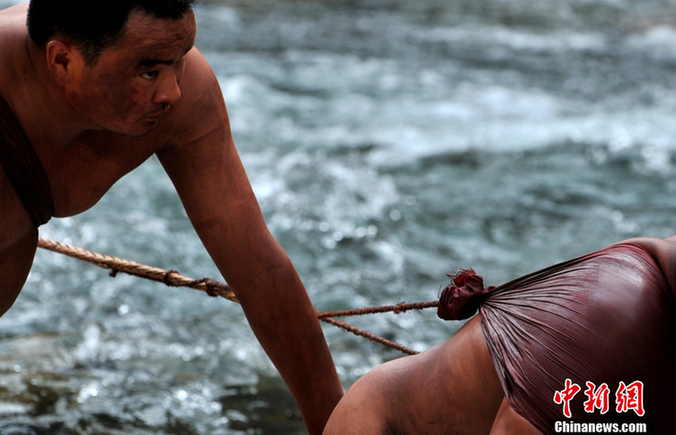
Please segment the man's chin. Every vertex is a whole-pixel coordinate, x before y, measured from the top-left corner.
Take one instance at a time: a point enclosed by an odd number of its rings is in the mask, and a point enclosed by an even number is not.
[[[123,127],[117,128],[111,128],[110,131],[119,134],[126,136],[133,137],[140,137],[148,134],[153,131],[156,127],[159,120],[155,119],[148,119],[144,118],[144,119],[137,122],[130,126]]]
[[[139,134],[136,136],[142,136],[147,134],[153,131],[156,127],[159,122],[159,119],[153,119],[151,120],[145,120],[139,128]]]

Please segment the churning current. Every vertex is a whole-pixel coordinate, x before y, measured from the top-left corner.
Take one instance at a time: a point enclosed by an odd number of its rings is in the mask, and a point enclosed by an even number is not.
[[[449,281],[445,274],[472,266],[489,284],[498,284],[540,268],[636,235],[664,237],[674,234],[676,137],[676,7],[672,2],[652,0],[500,0],[202,1],[197,5],[198,45],[215,70],[228,106],[234,137],[270,228],[293,260],[318,311],[434,300]],[[40,249],[30,277],[16,304],[0,321],[0,434],[305,434],[292,399],[252,335],[238,305],[188,289],[177,289],[122,275],[111,279],[105,270]],[[55,219],[41,229],[42,236],[201,278],[221,278],[193,231],[168,179],[154,158],[118,183],[95,208],[71,219]],[[347,321],[418,350],[426,349],[452,334],[461,325],[440,321],[430,310],[416,313],[375,315]],[[376,365],[403,354],[328,326],[323,326],[345,388]],[[0,8],[18,3],[0,0]]]

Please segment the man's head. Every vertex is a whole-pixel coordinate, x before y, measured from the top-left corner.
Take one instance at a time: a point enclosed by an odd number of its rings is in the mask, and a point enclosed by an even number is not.
[[[78,48],[86,62],[91,66],[96,63],[102,50],[113,44],[124,29],[131,12],[138,11],[155,18],[176,20],[181,18],[190,11],[194,0],[109,0],[105,1],[85,0],[30,0],[27,19],[28,31],[31,38],[38,46],[43,47],[54,37],[66,38]]]
[[[128,135],[137,136],[148,133],[173,104],[179,101],[182,91],[180,84],[184,69],[185,60],[194,43],[196,25],[191,0],[109,0],[98,2],[91,0],[32,0],[29,7],[28,24],[31,39],[43,52],[47,72],[63,99],[76,113],[67,119],[81,129],[102,129]]]

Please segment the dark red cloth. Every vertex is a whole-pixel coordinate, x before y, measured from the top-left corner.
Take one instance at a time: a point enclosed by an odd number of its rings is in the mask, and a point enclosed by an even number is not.
[[[437,314],[443,320],[459,320],[466,319],[475,314],[484,298],[495,287],[484,288],[483,283],[483,278],[475,273],[474,269],[465,269],[454,275],[447,275],[452,279],[452,283],[441,292]]]
[[[599,251],[546,268],[494,288],[484,289],[476,283],[481,279],[465,277],[442,292],[442,314],[475,312],[471,307],[462,307],[463,301],[479,305],[482,328],[504,391],[512,407],[544,433],[553,433],[556,421],[617,423],[626,422],[646,423],[649,433],[673,433],[676,406],[676,302],[663,273],[647,251],[634,244],[618,244]],[[629,384],[635,381],[642,381],[645,414],[639,417],[633,409],[623,412],[616,412],[616,393],[621,382]],[[609,411],[602,415],[601,410],[585,411],[587,381],[598,387],[605,383],[609,390]],[[555,392],[564,390],[566,378],[582,388],[570,402],[571,418],[565,418],[562,405],[554,401]]]
[[[54,214],[54,204],[50,185],[43,167],[33,147],[15,116],[5,101],[0,97],[0,163],[26,210],[34,226],[37,227],[49,221]]]
[[[461,270],[457,275],[448,275],[452,280],[452,284],[445,288],[441,294],[437,313],[439,317],[445,320],[460,320],[468,318],[475,314],[484,297],[492,288],[485,289],[483,285],[483,278],[475,273],[472,269]]]

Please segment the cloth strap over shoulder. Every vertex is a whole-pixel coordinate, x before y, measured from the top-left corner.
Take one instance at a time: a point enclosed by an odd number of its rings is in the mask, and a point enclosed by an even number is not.
[[[43,167],[32,145],[8,104],[0,97],[0,163],[26,210],[34,226],[37,227],[49,221],[55,212],[53,199],[50,184]]]

